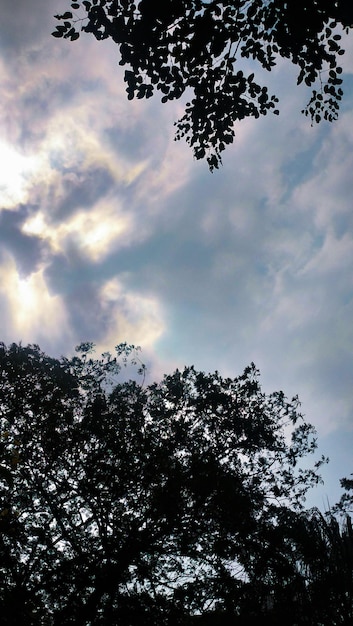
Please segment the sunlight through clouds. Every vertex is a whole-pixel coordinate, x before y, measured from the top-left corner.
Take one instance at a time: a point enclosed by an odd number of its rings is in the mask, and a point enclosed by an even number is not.
[[[75,213],[68,219],[59,224],[51,224],[43,213],[39,212],[32,216],[23,224],[22,231],[26,234],[35,235],[49,242],[52,251],[65,253],[66,248],[73,246],[83,254],[96,262],[103,260],[119,242],[123,235],[127,236],[132,229],[133,221],[132,216],[120,215],[116,205],[113,201],[109,202],[102,200],[92,211],[81,210]]]
[[[165,330],[165,325],[163,311],[161,306],[156,297],[126,291],[122,282],[117,279],[113,279],[106,282],[102,287],[100,291],[100,301],[102,302],[103,318],[106,316],[109,321],[107,327],[107,333],[104,338],[105,347],[115,345],[117,340],[122,341],[128,338],[128,341],[138,345],[142,345],[146,350],[150,349],[161,336]]]
[[[4,142],[0,140],[0,183],[1,209],[10,209],[15,207],[20,203],[25,202],[28,194],[28,189],[31,184],[33,176],[35,176],[40,167],[40,158],[37,156],[28,156],[20,153],[16,149]]]
[[[31,342],[34,336],[41,338],[51,337],[52,340],[58,340],[68,331],[67,318],[63,304],[58,296],[54,296],[49,293],[43,274],[42,269],[25,278],[21,277],[18,272],[14,260],[10,256],[0,267],[0,291],[3,302],[7,303],[14,339],[18,336],[19,340]]]

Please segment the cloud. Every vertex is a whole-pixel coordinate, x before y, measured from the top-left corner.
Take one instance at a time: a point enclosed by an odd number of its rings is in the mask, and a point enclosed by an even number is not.
[[[340,119],[335,123],[315,156],[313,171],[309,179],[295,189],[292,196],[292,202],[298,211],[309,221],[313,219],[316,229],[332,228],[338,232],[351,231],[353,226],[351,195],[351,174],[353,167],[353,114],[351,110],[341,115]]]
[[[106,333],[103,340],[107,344],[112,346],[118,336],[118,341],[123,341],[128,337],[128,341],[138,345],[143,345],[148,351],[162,335],[165,329],[163,309],[155,296],[142,295],[129,290],[123,282],[115,278],[104,283],[101,287],[99,294],[99,299],[102,309],[102,318],[107,320]]]
[[[22,154],[10,145],[4,142],[0,141],[0,159],[1,163],[0,176],[1,209],[10,209],[24,203],[28,197],[28,191],[32,184],[32,180],[40,168],[40,158],[36,155],[30,155]]]
[[[43,275],[43,270],[34,271],[28,277],[21,277],[18,272],[14,258],[7,253],[3,258],[0,267],[0,290],[2,303],[2,310],[1,314],[3,334],[2,341],[23,341],[23,343],[43,342],[48,346],[54,347],[61,339],[71,334],[68,324],[66,311],[60,298],[50,293]]]
[[[61,223],[52,224],[45,214],[40,211],[34,214],[23,224],[22,232],[33,235],[46,241],[54,253],[61,252],[67,255],[74,248],[78,254],[86,256],[88,260],[95,262],[100,261],[110,254],[111,249],[117,246],[122,241],[124,246],[124,238],[132,228],[132,218],[127,215],[119,215],[118,203],[104,198],[94,206],[94,210],[90,211],[82,207]]]
[[[45,0],[36,0],[36,3],[29,8],[28,4],[22,0],[12,0],[12,3],[6,3],[2,6],[1,33],[1,49],[3,54],[5,53],[9,60],[15,56],[20,59],[25,53],[29,46],[33,47],[39,42],[47,37],[48,31],[54,23],[52,15],[52,8],[54,4],[64,6],[66,0],[56,0],[48,10],[48,2]]]
[[[20,206],[16,213],[8,211],[3,211],[0,215],[0,244],[3,249],[8,251],[15,260],[18,273],[22,278],[37,270],[45,254],[45,247],[39,239],[22,232],[21,231],[22,225],[32,207]]]
[[[115,275],[111,278],[103,278],[98,270],[95,274],[79,263],[75,266],[71,257],[69,266],[68,261],[58,257],[55,262],[46,270],[45,277],[47,284],[55,285],[68,316],[70,328],[76,343],[92,339],[98,344],[98,350],[106,350],[123,341],[146,346],[147,351],[159,339],[165,330],[165,322],[162,304],[154,294],[145,294],[134,292],[123,276]]]

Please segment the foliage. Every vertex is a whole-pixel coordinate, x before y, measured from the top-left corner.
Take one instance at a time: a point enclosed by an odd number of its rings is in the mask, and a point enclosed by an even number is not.
[[[334,510],[335,512],[348,513],[353,513],[353,474],[350,474],[351,478],[342,478],[340,481],[341,486],[344,490],[339,502],[335,505]]]
[[[221,163],[221,153],[234,139],[234,122],[250,116],[257,118],[271,111],[278,115],[277,96],[268,94],[268,88],[255,81],[254,73],[240,67],[238,61],[250,59],[269,72],[274,67],[279,57],[287,58],[298,67],[298,84],[303,82],[314,90],[304,113],[317,123],[323,118],[330,121],[336,119],[342,95],[339,58],[344,52],[340,45],[342,28],[348,32],[353,25],[353,5],[347,0],[240,0],[141,0],[135,4],[128,0],[76,0],[70,4],[72,10],[55,16],[60,22],[52,35],[76,40],[80,35],[80,30],[91,33],[99,40],[110,38],[119,46],[120,65],[127,66],[125,76],[128,98],[150,98],[157,89],[162,93],[162,102],[177,99],[187,93],[191,96],[183,116],[176,124],[176,139],[185,138],[192,148],[196,159],[206,158],[211,171]]]
[[[117,345],[117,358],[107,353],[97,360],[90,355],[93,344],[82,344],[73,358],[52,359],[36,346],[0,345],[0,498],[0,596],[2,605],[10,609],[9,624],[120,624],[172,624],[205,623],[209,616],[238,618],[255,562],[261,556],[265,539],[288,506],[299,510],[307,489],[319,480],[317,471],[324,459],[317,461],[313,469],[300,469],[298,461],[316,448],[313,429],[298,413],[298,399],[289,402],[282,392],[263,394],[254,364],[234,380],[215,374],[206,374],[189,367],[145,388],[133,380],[118,383],[119,357],[137,359],[132,346]]]
[[[277,517],[277,524],[269,527],[263,537],[262,551],[258,551],[251,570],[247,592],[249,610],[253,615],[256,623],[261,624],[261,609],[266,606],[273,625],[292,625],[348,626],[353,623],[353,533],[351,519],[347,516],[342,527],[331,513],[325,516],[316,509],[296,513],[286,508],[281,511]],[[258,598],[258,607],[251,608],[254,598]]]

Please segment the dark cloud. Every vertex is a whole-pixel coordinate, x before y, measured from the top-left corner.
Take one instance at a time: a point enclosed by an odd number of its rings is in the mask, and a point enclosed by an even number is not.
[[[55,10],[55,2],[49,2],[46,0],[37,0],[30,4],[25,0],[11,0],[11,2],[2,2],[1,9],[0,34],[0,43],[3,53],[9,56],[14,54],[18,56],[30,46],[35,45],[44,38],[48,38],[55,21],[53,17]],[[62,0],[58,0],[56,4],[64,5]]]
[[[45,255],[47,248],[46,244],[42,240],[35,236],[28,235],[22,232],[21,229],[26,219],[30,215],[34,208],[26,206],[20,206],[16,212],[8,211],[4,211],[0,212],[0,246],[9,252],[15,260],[18,271],[21,277],[26,277],[37,270]]]
[[[73,252],[66,255],[57,254],[52,256],[50,264],[45,271],[45,277],[51,294],[59,295],[66,311],[69,326],[72,330],[73,336],[77,338],[77,342],[85,340],[93,340],[98,341],[107,330],[107,317],[102,315],[102,305],[99,290],[100,286],[94,275],[94,268],[84,263],[82,259]]]
[[[88,212],[95,204],[100,199],[105,197],[115,187],[115,182],[111,172],[101,167],[92,167],[85,169],[75,171],[71,169],[60,168],[60,162],[53,162],[52,164],[60,173],[60,183],[61,191],[59,199],[47,208],[47,214],[52,224],[58,224],[60,223],[75,213],[77,209],[83,209]],[[51,193],[55,196],[55,186]]]
[[[70,291],[66,293],[64,299],[68,313],[71,327],[75,330],[75,334],[80,337],[88,339],[94,336],[95,341],[100,341],[107,331],[111,322],[110,310],[104,312],[99,289],[99,285],[91,280],[86,282],[82,275],[80,279]]]

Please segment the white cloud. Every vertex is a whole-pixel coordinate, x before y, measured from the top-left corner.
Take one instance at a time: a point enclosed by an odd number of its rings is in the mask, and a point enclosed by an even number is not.
[[[36,235],[49,243],[53,252],[60,252],[65,253],[73,247],[78,251],[95,262],[101,261],[108,256],[114,247],[120,244],[126,245],[125,237],[129,240],[130,231],[134,229],[132,216],[122,215],[117,201],[103,199],[90,210],[82,208],[74,213],[66,220],[56,224],[51,224],[46,215],[41,211],[34,214],[23,224],[22,231],[26,234]]]
[[[126,340],[130,343],[143,346],[147,350],[151,349],[164,332],[165,328],[164,316],[161,305],[155,297],[131,292],[118,279],[114,278],[104,283],[101,287],[99,293],[99,299],[102,309],[102,319],[106,319],[106,328],[103,336],[100,341],[100,346],[107,348]]]
[[[28,196],[28,192],[33,180],[41,166],[40,158],[34,154],[22,154],[13,147],[4,141],[0,141],[0,181],[1,209],[11,209],[22,203],[26,202]]]

